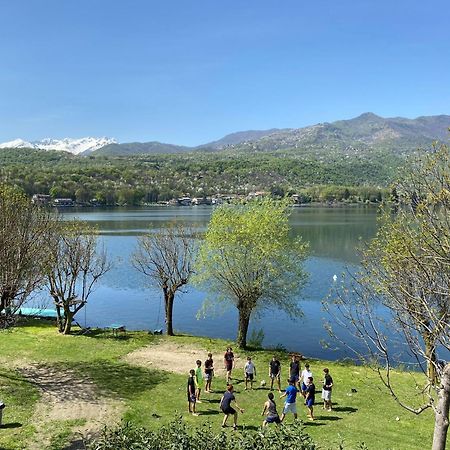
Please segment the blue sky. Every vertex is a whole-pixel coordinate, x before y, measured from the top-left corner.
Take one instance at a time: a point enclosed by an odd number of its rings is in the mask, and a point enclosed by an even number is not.
[[[448,24],[450,5],[449,1],[389,0],[268,1],[264,0],[227,1],[209,0],[0,0],[0,142],[17,138],[30,139],[94,136],[115,137],[121,142],[158,140],[177,144],[194,145],[214,140],[234,131],[278,127],[300,127],[320,122],[350,118],[368,110],[386,117],[399,116],[412,117],[450,113],[450,28]]]

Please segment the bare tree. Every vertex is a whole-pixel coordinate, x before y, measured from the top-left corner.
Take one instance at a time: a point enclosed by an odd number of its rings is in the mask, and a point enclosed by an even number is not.
[[[176,293],[188,283],[193,272],[193,263],[196,250],[197,231],[192,228],[186,227],[180,223],[174,223],[169,226],[142,236],[138,241],[138,246],[132,258],[132,264],[137,270],[147,276],[152,284],[162,289],[164,298],[166,327],[168,335],[174,335],[173,326],[173,308]]]
[[[48,287],[56,308],[58,330],[64,334],[70,334],[72,323],[75,316],[86,304],[93,290],[94,286],[105,273],[110,270],[111,266],[107,259],[105,248],[98,246],[96,229],[82,222],[73,221],[62,223],[49,250],[51,258],[51,265],[47,275]]]
[[[6,186],[0,186],[0,326],[7,326],[14,322],[14,315],[35,290],[41,287],[45,278],[45,270],[48,262],[47,258],[46,245],[55,227],[56,218],[49,211],[34,205],[22,194],[13,188]]]
[[[361,272],[351,276],[351,282],[338,291],[333,305],[341,314],[333,316],[365,343],[368,355],[373,361],[382,381],[399,404],[417,415],[429,408],[433,408],[435,415],[435,427],[432,450],[445,449],[449,423],[450,387],[450,364],[439,361],[438,352],[450,352],[450,156],[447,146],[442,146],[418,162],[396,186],[401,203],[394,216],[385,212],[377,235],[364,252]],[[399,396],[392,378],[391,368],[399,363],[391,341],[394,333],[415,357],[427,380],[420,390],[422,397],[421,403],[411,406]],[[380,313],[380,306],[384,306],[390,313],[388,319]]]

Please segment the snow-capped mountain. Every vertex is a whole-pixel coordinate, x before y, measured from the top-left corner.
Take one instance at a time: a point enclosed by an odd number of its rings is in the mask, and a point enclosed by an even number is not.
[[[114,139],[105,137],[100,138],[88,137],[84,138],[76,139],[67,138],[61,139],[52,139],[48,138],[38,141],[26,141],[22,139],[18,139],[0,144],[0,149],[5,148],[31,148],[47,150],[53,150],[66,151],[75,154],[79,154],[85,152],[89,153],[110,144],[114,144],[118,142]]]

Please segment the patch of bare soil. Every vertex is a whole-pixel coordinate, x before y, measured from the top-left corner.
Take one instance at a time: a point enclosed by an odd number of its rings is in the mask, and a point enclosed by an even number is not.
[[[123,408],[122,402],[101,397],[98,393],[93,382],[86,378],[81,378],[72,371],[42,365],[32,364],[19,369],[24,376],[42,392],[42,397],[36,408],[32,421],[36,424],[37,433],[36,440],[29,450],[45,448],[49,444],[47,431],[50,425],[56,421],[79,420],[85,421],[85,425],[73,426],[72,431],[78,436],[80,441],[89,439],[96,434],[106,424],[116,423],[120,418]]]
[[[199,359],[203,364],[207,357],[208,350],[197,346],[172,343],[172,342],[161,341],[157,344],[152,344],[146,347],[135,350],[124,357],[124,359],[127,363],[139,366],[163,370],[183,374],[188,374],[189,370],[196,367],[195,361]],[[216,375],[225,375],[225,371],[223,367],[223,354],[213,354],[214,366]],[[239,361],[239,357],[236,356],[234,360]]]

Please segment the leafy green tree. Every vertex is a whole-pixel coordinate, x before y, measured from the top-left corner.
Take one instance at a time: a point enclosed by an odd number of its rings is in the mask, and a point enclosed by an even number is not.
[[[240,347],[245,348],[247,343],[247,334],[251,315],[266,308],[277,307],[282,309],[293,316],[300,312],[297,305],[296,296],[306,279],[303,264],[308,247],[300,238],[290,239],[288,222],[289,212],[288,203],[266,199],[246,204],[232,205],[224,205],[213,212],[204,240],[200,248],[196,269],[196,281],[203,286],[213,295],[230,302],[237,308],[239,316],[237,342]]]
[[[76,201],[80,203],[85,203],[92,199],[90,191],[88,189],[84,187],[79,187],[75,192]]]
[[[50,188],[49,193],[52,197],[53,198],[72,198],[70,190],[63,186],[58,185],[58,186],[55,185]]]

